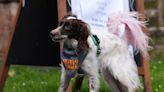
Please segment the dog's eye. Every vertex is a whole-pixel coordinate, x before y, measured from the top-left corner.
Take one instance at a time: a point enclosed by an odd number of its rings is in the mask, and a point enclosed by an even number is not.
[[[59,22],[58,26],[59,26],[63,25],[63,21]]]
[[[69,22],[65,22],[63,26],[64,30],[71,30],[71,27]]]
[[[64,25],[65,26],[69,26],[71,24],[69,22],[65,22]]]

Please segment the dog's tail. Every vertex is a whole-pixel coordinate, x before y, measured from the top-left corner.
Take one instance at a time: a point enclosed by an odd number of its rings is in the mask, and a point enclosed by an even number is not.
[[[116,12],[118,13],[114,13],[109,16],[108,20],[108,24],[107,24],[109,31],[113,33],[118,35],[119,34],[118,31],[119,33],[118,27],[119,25],[124,24],[125,26],[125,35],[124,37],[128,43],[128,44],[132,44],[134,48],[135,49],[139,49],[143,57],[148,59],[149,57],[148,53],[148,49],[150,49],[150,46],[148,45],[149,37],[142,31],[142,27],[145,27],[146,23],[145,21],[140,21],[139,18],[141,18],[137,12]]]

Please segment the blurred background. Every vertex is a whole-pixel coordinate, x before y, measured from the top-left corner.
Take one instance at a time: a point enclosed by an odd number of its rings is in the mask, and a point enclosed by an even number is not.
[[[155,48],[151,51],[153,52],[149,54],[151,54],[151,58],[161,59],[164,60],[164,0],[145,0],[145,13],[148,18],[148,33],[149,33],[151,38],[153,39],[152,44],[152,46]]]
[[[147,27],[147,32],[151,39],[150,43],[153,48],[150,52],[150,60],[151,78],[152,82],[153,92],[164,92],[164,0],[145,0],[145,14],[147,18],[148,22]],[[42,67],[24,66],[20,66],[14,65],[16,66],[11,66],[11,67],[8,73],[9,76],[6,82],[5,88],[5,92],[56,92],[59,84],[60,74],[59,70],[58,68],[46,67]],[[18,0],[0,0],[0,68],[2,63],[7,42],[8,36],[10,36],[13,28],[14,19],[16,18],[16,14],[18,7]],[[103,92],[107,92],[105,87],[104,89],[104,84],[102,82],[101,86],[103,86],[101,89]],[[84,88],[84,92],[88,92],[86,90],[88,89],[86,85],[86,88]],[[57,77],[55,73],[59,75]]]

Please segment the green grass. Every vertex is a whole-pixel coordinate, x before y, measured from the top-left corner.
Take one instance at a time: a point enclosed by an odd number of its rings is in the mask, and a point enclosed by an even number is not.
[[[4,87],[4,92],[57,92],[58,86],[59,86],[60,74],[60,69],[58,68],[37,67],[25,66],[12,66],[9,71],[9,76],[6,82],[5,89]],[[164,92],[164,61],[160,61],[156,60],[151,62],[151,75],[153,90],[153,92]],[[100,78],[101,80],[100,92],[109,92],[109,90],[105,84],[103,78]],[[86,77],[84,83],[83,81],[82,92],[88,92],[88,80]]]
[[[164,92],[164,61],[159,60],[159,61],[154,62],[156,61],[152,62],[151,67],[151,77],[153,88],[153,92]]]
[[[57,92],[57,89],[59,84],[60,74],[59,69],[53,68],[48,68],[32,67],[18,66],[14,66],[10,68],[9,75],[8,79],[7,79],[4,92]]]

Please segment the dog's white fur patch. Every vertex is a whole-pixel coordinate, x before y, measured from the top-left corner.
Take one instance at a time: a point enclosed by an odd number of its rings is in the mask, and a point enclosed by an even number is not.
[[[66,18],[69,20],[72,19],[78,19],[76,17],[70,16]]]

